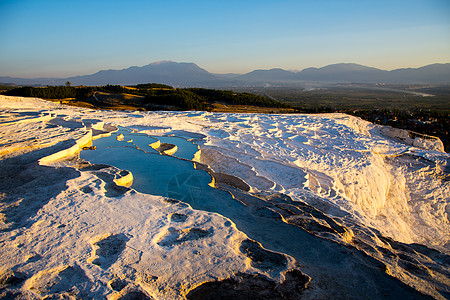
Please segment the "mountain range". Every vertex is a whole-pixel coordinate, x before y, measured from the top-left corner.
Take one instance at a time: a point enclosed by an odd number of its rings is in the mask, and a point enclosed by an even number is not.
[[[285,70],[278,68],[267,70],[257,70],[244,74],[213,74],[193,63],[181,63],[169,61],[153,63],[139,67],[135,66],[120,70],[102,70],[94,74],[63,78],[37,78],[29,79],[0,76],[0,83],[13,83],[19,85],[61,85],[68,81],[73,85],[96,85],[117,84],[128,85],[153,82],[167,84],[175,86],[196,86],[200,87],[254,85],[276,83],[283,83],[298,84],[305,82],[350,83],[375,83],[398,84],[450,84],[450,63],[438,64],[433,64],[418,68],[408,68],[389,71],[352,63],[338,63],[319,68],[308,68],[298,72]]]

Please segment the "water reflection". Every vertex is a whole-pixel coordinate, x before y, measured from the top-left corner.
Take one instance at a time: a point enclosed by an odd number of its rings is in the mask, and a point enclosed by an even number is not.
[[[198,146],[180,137],[152,137],[145,134],[133,133],[124,128],[120,128],[118,132],[114,133],[110,136],[93,141],[93,145],[97,147],[95,151],[81,151],[80,157],[94,164],[106,164],[130,171],[133,175],[134,179],[132,187],[138,191],[144,193],[168,197],[183,201],[195,206],[211,197],[210,193],[218,191],[208,185],[212,179],[208,172],[194,169],[194,164],[190,161],[198,150]],[[178,149],[174,156],[162,155],[149,145],[159,141],[163,143],[168,143],[176,145]],[[219,192],[224,197],[231,197],[227,192]]]
[[[333,242],[319,238],[295,226],[284,223],[281,219],[260,211],[273,205],[244,192],[234,191],[239,200],[234,199],[231,193],[210,187],[211,177],[207,172],[195,169],[191,160],[197,150],[197,146],[182,138],[176,137],[151,137],[144,134],[133,133],[121,127],[118,132],[93,142],[97,149],[93,151],[81,151],[80,157],[94,164],[107,164],[132,172],[134,179],[132,187],[139,192],[173,198],[190,204],[193,208],[218,213],[232,220],[240,230],[252,239],[259,241],[266,248],[291,255],[299,264],[304,265],[303,270],[312,277],[316,285],[322,286],[324,295],[344,298],[349,295],[369,295],[375,290],[379,293],[373,299],[383,299],[386,294],[393,298],[416,297],[420,298],[412,289],[389,276],[382,270],[374,269],[364,256],[360,256]],[[174,156],[162,155],[149,145],[157,141],[177,145],[178,149]],[[345,278],[345,280],[333,282],[332,286],[327,284],[330,273],[337,278]],[[275,266],[269,273],[275,276],[281,270]],[[295,210],[295,206],[285,203],[290,207]]]

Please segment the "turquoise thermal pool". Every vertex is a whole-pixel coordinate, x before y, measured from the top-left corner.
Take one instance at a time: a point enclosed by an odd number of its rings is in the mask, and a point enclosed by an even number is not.
[[[219,214],[233,221],[237,228],[246,234],[249,238],[259,242],[267,249],[290,255],[301,265],[307,266],[304,270],[312,277],[327,277],[331,269],[338,276],[346,276],[347,282],[360,282],[361,278],[365,278],[366,286],[361,286],[362,292],[368,294],[372,293],[371,284],[396,297],[402,297],[406,290],[384,272],[374,272],[370,266],[361,265],[359,256],[330,240],[320,238],[294,225],[284,222],[277,209],[285,210],[295,218],[295,214],[302,211],[303,204],[284,199],[274,192],[272,200],[266,200],[238,190],[231,189],[233,195],[227,191],[213,188],[209,184],[212,180],[211,175],[204,171],[195,169],[191,160],[198,149],[196,145],[185,139],[178,137],[153,137],[139,133],[133,133],[123,127],[118,132],[93,142],[96,150],[85,150],[80,153],[81,158],[95,164],[106,164],[132,172],[134,180],[132,187],[139,192],[167,197],[185,202],[197,209]],[[172,155],[162,155],[149,145],[159,141],[163,143],[169,143],[177,146],[178,150]],[[270,262],[269,266],[263,268],[274,276],[286,267],[285,263],[278,264]],[[358,272],[347,272],[348,266],[358,265]]]
[[[198,150],[196,145],[185,139],[178,137],[152,137],[145,134],[131,132],[124,128],[120,128],[118,132],[114,133],[110,136],[93,141],[96,150],[85,150],[80,153],[81,158],[94,164],[105,164],[129,171],[133,174],[133,182],[132,187],[139,192],[167,197],[183,201],[197,208],[205,209],[210,208],[211,199],[222,198],[232,200],[231,195],[227,192],[215,189],[210,186],[212,178],[206,171],[194,169],[194,163],[190,161]],[[172,156],[162,155],[149,145],[159,141],[163,143],[169,143],[177,146],[177,150]]]

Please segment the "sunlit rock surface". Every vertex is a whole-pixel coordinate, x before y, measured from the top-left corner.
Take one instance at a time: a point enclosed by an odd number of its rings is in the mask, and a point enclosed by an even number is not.
[[[224,297],[239,299],[320,299],[335,298],[410,299],[431,297],[442,299],[450,297],[450,247],[449,234],[450,156],[440,151],[439,141],[412,136],[404,132],[378,126],[344,114],[314,115],[276,115],[193,112],[146,112],[100,111],[63,106],[37,99],[0,96],[0,233],[2,265],[0,276],[0,297],[35,299],[46,297],[61,297],[125,299],[208,299]]]

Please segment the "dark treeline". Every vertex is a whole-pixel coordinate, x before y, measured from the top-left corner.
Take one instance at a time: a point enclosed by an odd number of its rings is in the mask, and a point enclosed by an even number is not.
[[[209,106],[206,100],[191,91],[180,89],[174,89],[170,90],[162,89],[152,89],[144,92],[140,91],[141,95],[145,96],[145,104],[153,104],[170,106],[184,110],[208,110]]]
[[[54,99],[75,98],[76,96],[76,91],[73,87],[59,86],[53,86],[44,88],[40,88],[32,87],[24,86],[26,87],[21,87],[17,88],[4,92],[5,95],[14,96],[34,97],[48,99]]]
[[[69,98],[84,99],[89,97],[93,94],[96,89],[93,87],[81,87],[59,86],[37,87],[26,86],[8,90],[3,93],[5,95],[12,96],[33,97],[47,99],[65,99]]]
[[[173,89],[173,87],[168,85],[155,83],[148,83],[144,84],[139,84],[131,87],[136,87],[138,89]]]
[[[149,103],[177,106],[183,109],[208,110],[210,104],[218,102],[230,105],[245,105],[263,107],[286,108],[290,106],[271,99],[266,97],[261,96],[248,93],[236,93],[230,91],[196,88],[175,89],[171,90],[166,87],[163,89],[139,89],[138,93],[146,97],[146,101]]]
[[[5,91],[11,90],[17,88],[17,86],[12,84],[0,84],[0,93],[7,92]]]
[[[287,108],[291,106],[266,97],[249,93],[235,93],[231,91],[218,90],[198,88],[190,88],[176,89],[168,85],[153,83],[148,83],[128,87],[117,85],[111,85],[88,87],[57,86],[39,87],[22,87],[9,90],[3,93],[6,95],[15,96],[33,97],[47,99],[65,99],[70,98],[82,101],[87,101],[97,105],[93,96],[94,92],[101,92],[117,94],[131,94],[145,97],[144,104],[148,105],[153,104],[173,107],[174,109],[189,110],[208,110],[212,103],[218,102],[230,105],[244,105],[264,107]]]
[[[287,108],[291,106],[290,105],[273,100],[267,97],[262,96],[244,92],[242,93],[234,93],[233,91],[221,90],[208,89],[200,88],[188,88],[188,90],[192,92],[205,99],[210,103],[217,102],[233,105],[248,105],[265,107]]]

